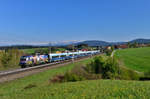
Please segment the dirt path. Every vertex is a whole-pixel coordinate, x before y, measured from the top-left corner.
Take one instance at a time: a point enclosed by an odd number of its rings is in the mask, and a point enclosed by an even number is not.
[[[117,51],[115,50],[111,53],[111,57],[113,57],[115,52]]]

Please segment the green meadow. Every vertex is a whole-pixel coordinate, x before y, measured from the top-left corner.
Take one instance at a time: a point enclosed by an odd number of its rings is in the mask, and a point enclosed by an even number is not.
[[[150,71],[150,47],[147,47],[143,48],[134,48],[121,50],[117,50],[115,53],[115,57],[116,57],[121,61],[123,62],[124,66],[125,66],[131,69],[141,72],[145,72]]]
[[[91,80],[76,82],[56,83],[55,84],[50,82],[50,79],[55,75],[60,74],[72,69],[75,66],[84,65],[90,62],[91,60],[92,59],[87,59],[73,64],[69,64],[63,67],[53,69],[30,76],[13,81],[8,82],[0,84],[0,99],[146,99],[150,97],[149,91],[150,89],[150,82],[146,81],[146,82],[135,81],[115,80]]]

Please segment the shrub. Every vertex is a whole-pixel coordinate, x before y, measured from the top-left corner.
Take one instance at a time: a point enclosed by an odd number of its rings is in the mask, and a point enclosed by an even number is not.
[[[81,81],[86,79],[86,76],[84,76],[88,74],[83,70],[85,69],[81,67],[83,66],[76,66],[70,71],[68,71],[62,75],[63,74],[55,75],[51,80],[51,82],[55,83],[58,82],[70,82]]]
[[[100,56],[95,58],[94,59],[91,63],[86,66],[86,70],[90,73],[97,74],[101,74],[102,76],[102,78],[108,79],[112,79],[116,77],[118,75],[119,71],[119,66],[116,59],[114,58],[112,58],[110,57],[105,60],[103,57]]]
[[[124,68],[121,68],[120,71],[119,78],[123,80],[139,80],[140,76],[138,73],[132,70]]]
[[[1,56],[1,63],[4,68],[8,67],[9,66],[9,62],[10,62],[12,57],[9,53],[3,52]]]
[[[53,77],[50,81],[53,83],[58,83],[59,81],[59,83],[64,81],[64,75],[60,75],[62,74],[58,75],[57,75]]]
[[[105,63],[103,58],[100,56],[99,57],[95,57],[93,61],[92,60],[90,64],[87,64],[86,69],[89,73],[101,74],[100,73],[102,72],[102,68],[104,64]]]
[[[69,82],[73,82],[85,80],[92,80],[101,79],[102,78],[100,74],[94,74],[88,73],[85,69],[87,68],[84,66],[75,66],[71,71],[67,71],[65,74],[61,75],[62,74],[54,76],[50,81],[53,83]]]
[[[116,77],[118,75],[119,71],[119,65],[116,59],[114,58],[109,57],[105,62],[105,63],[102,68],[102,77],[108,79],[112,79]]]
[[[88,74],[87,76],[86,74],[86,79],[91,80],[95,80],[102,79],[102,75],[100,74]]]
[[[84,77],[71,72],[66,72],[64,76],[64,80],[62,81],[67,82],[72,82],[85,80],[85,78]]]
[[[150,70],[148,70],[148,71],[144,73],[145,78],[146,77],[150,77]]]
[[[87,73],[85,70],[85,66],[84,66],[81,64],[80,66],[76,66],[70,71],[73,73],[80,76],[84,76],[88,74]]]
[[[105,50],[105,52],[107,56],[111,56],[112,52],[112,50]]]
[[[123,67],[119,68],[119,66],[118,61],[114,58],[110,57],[106,57],[106,60],[104,57],[100,56],[99,57],[95,57],[94,60],[90,61],[92,62],[90,63],[85,66],[75,66],[72,70],[67,72],[63,75],[58,75],[54,76],[54,78],[50,81],[53,82],[73,82],[85,80],[94,80],[103,78],[104,79],[114,79],[131,80],[139,80],[139,74],[136,72],[132,70],[124,68]]]
[[[83,78],[89,80],[101,79],[102,78],[100,74],[96,74],[87,72],[87,70],[86,66],[85,66],[81,65],[83,66],[76,66],[70,71],[73,73],[81,77],[85,77]]]
[[[20,59],[20,57],[23,53],[17,49],[8,49],[10,50],[2,51],[1,50],[0,57],[0,63],[1,67],[5,68],[18,66]]]

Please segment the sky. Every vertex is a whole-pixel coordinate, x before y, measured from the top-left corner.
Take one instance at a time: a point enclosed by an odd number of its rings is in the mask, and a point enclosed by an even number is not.
[[[0,0],[0,42],[6,41],[15,42],[38,42],[59,41],[82,40],[95,40],[114,41],[112,42],[121,41],[127,41],[138,38],[150,38],[150,0]]]

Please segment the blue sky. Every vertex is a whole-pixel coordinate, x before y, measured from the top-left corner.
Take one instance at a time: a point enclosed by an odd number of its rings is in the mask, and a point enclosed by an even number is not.
[[[57,41],[78,40],[94,40],[117,41],[126,41],[131,40],[137,38],[150,38],[150,0],[0,0],[0,40],[6,40],[20,42],[26,41],[30,42],[37,41]]]

